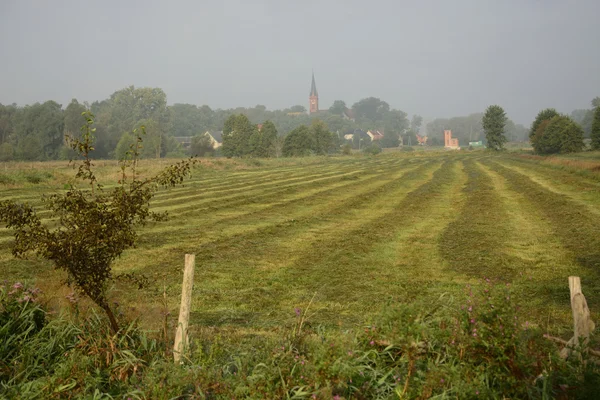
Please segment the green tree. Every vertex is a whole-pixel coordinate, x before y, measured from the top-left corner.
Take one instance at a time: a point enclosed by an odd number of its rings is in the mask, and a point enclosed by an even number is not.
[[[411,120],[411,128],[415,133],[419,133],[423,120],[423,119],[421,116],[414,114]]]
[[[134,135],[130,132],[125,132],[121,137],[118,142],[115,149],[114,154],[115,158],[119,160],[125,159],[127,157],[127,153],[130,151],[130,147],[135,144],[135,139]]]
[[[529,135],[530,142],[536,150],[536,144],[538,132],[538,129],[541,123],[546,120],[549,120],[559,115],[557,111],[553,108],[548,108],[540,111],[537,115],[530,128]]]
[[[592,127],[591,130],[591,145],[592,149],[596,150],[600,150],[600,103],[594,110]]]
[[[86,107],[82,104],[79,103],[76,99],[72,99],[68,106],[64,109],[64,129],[65,135],[69,135],[73,136],[77,133],[82,125],[86,122],[85,118],[83,114],[86,110]]]
[[[278,136],[278,132],[273,122],[268,120],[263,123],[262,128],[260,132],[260,140],[257,152],[257,157],[272,157],[274,154],[274,150],[275,142]]]
[[[482,124],[486,139],[488,148],[498,151],[503,149],[504,144],[507,140],[505,134],[504,134],[507,121],[507,117],[503,108],[497,105],[492,105],[487,108],[482,120]]]
[[[192,137],[198,134],[211,130],[221,129],[222,125],[217,126],[215,123],[215,114],[208,106],[204,105],[200,107],[190,104],[185,104],[177,103],[172,106],[168,107],[170,116],[171,126],[170,135],[178,137]]]
[[[353,135],[352,140],[352,145],[354,149],[358,149],[361,150],[367,146],[369,146],[372,142],[370,137],[363,132],[365,131],[360,130],[356,130]]]
[[[290,106],[289,112],[298,113],[306,113],[307,111],[305,107],[301,105],[295,105],[291,107]]]
[[[80,139],[73,139],[70,144],[83,158],[75,177],[83,182],[87,188],[80,188],[74,185],[68,191],[51,195],[43,203],[47,209],[51,222],[45,222],[30,205],[17,203],[12,200],[0,201],[0,221],[15,232],[15,241],[12,251],[15,256],[22,257],[30,253],[34,253],[54,263],[55,268],[67,272],[69,284],[73,285],[105,312],[115,333],[119,332],[119,325],[108,300],[107,289],[112,278],[112,262],[127,249],[135,245],[137,238],[136,228],[149,220],[164,220],[167,215],[150,212],[150,202],[159,187],[170,187],[180,184],[190,173],[193,161],[184,161],[170,166],[153,178],[140,179],[135,172],[138,150],[136,144],[141,143],[141,136],[137,137],[131,153],[132,161],[121,164],[122,175],[117,185],[108,190],[99,185],[93,170],[90,155],[93,148],[93,114],[88,114]]]
[[[17,107],[13,105],[9,105],[5,106],[0,103],[0,144],[5,143],[9,141],[13,135],[13,129],[15,121],[15,116],[17,112]]]
[[[365,98],[359,101],[352,106],[356,119],[359,124],[368,124],[369,126],[363,126],[368,129],[373,128],[376,124],[377,121],[383,121],[384,115],[390,111],[390,107],[388,103],[372,96],[368,98]]]
[[[206,133],[202,133],[197,135],[192,138],[190,148],[190,153],[194,156],[204,157],[208,154],[213,152],[214,148],[210,137]]]
[[[346,104],[344,101],[340,100],[335,100],[333,104],[329,109],[329,112],[334,115],[342,116],[347,108]]]
[[[313,148],[312,149],[315,154],[323,155],[328,153],[332,148],[333,138],[332,134],[328,129],[324,122],[318,119],[312,121],[310,128],[310,133],[312,137]]]
[[[384,136],[381,140],[381,147],[386,148],[394,148],[399,146],[400,144],[400,137],[398,133],[391,130],[388,130],[384,131]]]
[[[580,151],[584,148],[583,135],[583,129],[569,117],[565,115],[558,115],[548,120],[543,120],[540,124],[535,135],[536,139],[535,152],[542,154],[551,154],[576,152]]]
[[[38,103],[19,109],[15,116],[14,133],[16,145],[16,152],[19,158],[27,160],[34,160],[57,159],[62,145],[64,141],[64,122],[63,111],[61,105],[53,101],[48,101],[42,104]]]
[[[342,134],[348,131],[356,128],[355,124],[339,115],[331,115],[326,118],[324,122],[327,124],[328,128],[331,132],[334,132]]]
[[[13,147],[9,142],[3,142],[5,143],[0,144],[0,161],[5,162],[3,161],[8,161],[13,160],[14,156],[14,152]]]
[[[167,97],[164,91],[159,88],[144,87],[138,88],[130,86],[115,92],[105,101],[92,103],[91,109],[97,116],[97,151],[99,156],[106,157],[113,155],[117,144],[124,132],[130,131],[135,127],[143,123],[150,126],[149,120],[156,122],[156,132],[163,134],[171,130],[169,110],[167,106]],[[155,148],[156,143],[151,147]]]
[[[141,119],[135,126],[136,129],[140,129],[143,125],[145,132],[143,147],[141,151],[141,157],[145,159],[159,158],[166,152],[163,152],[164,148],[165,136],[159,123],[153,119]]]
[[[223,131],[223,140],[222,153],[227,157],[242,157],[251,153],[250,139],[257,129],[255,125],[253,127],[246,115],[241,114],[237,115],[232,115],[225,121]]]
[[[291,131],[285,138],[282,151],[282,152],[285,157],[296,157],[309,155],[314,147],[313,136],[307,126],[303,125]]]

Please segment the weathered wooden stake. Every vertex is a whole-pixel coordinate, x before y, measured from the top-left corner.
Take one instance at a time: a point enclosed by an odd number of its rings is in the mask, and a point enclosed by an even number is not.
[[[189,346],[188,329],[191,304],[195,262],[195,255],[191,254],[185,254],[185,267],[182,288],[182,292],[180,310],[177,330],[176,331],[173,354],[175,363],[177,364],[182,362],[182,357],[187,353]]]
[[[571,276],[568,278],[569,284],[572,312],[574,323],[574,335],[568,342],[566,347],[561,352],[561,356],[566,359],[571,353],[574,347],[584,346],[583,347],[586,352],[589,341],[589,337],[595,326],[590,317],[590,312],[585,298],[582,292],[580,278],[575,276]]]

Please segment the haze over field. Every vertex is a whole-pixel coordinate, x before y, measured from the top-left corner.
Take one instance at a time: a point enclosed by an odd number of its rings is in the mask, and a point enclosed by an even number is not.
[[[0,3],[0,76],[0,103],[26,104],[53,99],[65,105],[73,98],[91,101],[108,97],[113,92],[128,85],[162,87],[171,103],[207,104],[216,109],[263,104],[272,109],[306,103],[311,68],[315,70],[323,108],[327,108],[338,98],[350,104],[370,95],[385,99],[392,107],[430,117],[448,117],[482,111],[490,104],[502,104],[515,122],[529,124],[541,108],[552,106],[563,112],[589,107],[589,101],[600,93],[600,53],[596,50],[600,39],[600,2],[595,0],[482,2],[477,0],[421,2],[403,1],[310,1],[298,3],[275,1],[184,1],[174,2],[142,1],[88,3],[71,1],[50,2],[5,0]]]

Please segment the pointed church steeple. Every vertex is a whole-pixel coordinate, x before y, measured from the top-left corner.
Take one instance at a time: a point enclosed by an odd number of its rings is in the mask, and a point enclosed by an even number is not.
[[[318,94],[315,81],[314,72],[312,74],[312,78],[311,91],[309,96],[313,96],[318,97]]]
[[[319,108],[318,107],[318,94],[315,81],[314,75],[314,71],[313,70],[312,76],[311,91],[309,97],[309,111],[311,114],[317,112],[318,112]]]

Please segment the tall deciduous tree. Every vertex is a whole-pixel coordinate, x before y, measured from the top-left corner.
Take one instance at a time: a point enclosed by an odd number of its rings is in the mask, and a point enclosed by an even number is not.
[[[391,130],[387,130],[384,132],[384,136],[381,141],[381,146],[385,148],[391,148],[398,147],[400,144],[400,137],[397,132],[395,132]]]
[[[9,105],[5,106],[0,103],[0,144],[8,142],[10,140],[13,133],[14,121],[15,116],[17,112],[17,108],[13,105]]]
[[[308,127],[304,125],[302,125],[289,133],[285,138],[283,146],[283,155],[287,157],[305,156],[310,154],[314,148],[313,137]]]
[[[313,139],[313,147],[312,149],[316,155],[317,154],[321,155],[326,154],[331,150],[333,139],[332,135],[325,124],[319,119],[316,119],[312,121],[310,128],[310,132]]]
[[[191,141],[190,152],[193,156],[198,156],[202,157],[213,151],[213,145],[211,140],[207,133],[205,132],[192,137]]]
[[[536,141],[535,152],[542,154],[568,153],[581,151],[584,147],[583,137],[584,133],[580,125],[576,123],[569,117],[565,115],[558,115],[548,120],[543,120],[538,127],[536,134]]]
[[[414,114],[411,120],[411,128],[415,133],[419,133],[423,120],[423,118],[419,115]]]
[[[232,115],[225,121],[223,131],[223,144],[222,148],[223,154],[227,157],[241,157],[250,154],[251,150],[250,145],[250,139],[257,128],[251,124],[247,116],[241,114],[237,115]]]
[[[86,120],[83,114],[86,110],[85,106],[77,101],[77,99],[72,99],[68,106],[64,109],[64,129],[65,135],[73,136],[78,132],[81,126],[85,124]]]
[[[64,119],[61,105],[53,101],[48,101],[42,104],[37,103],[19,110],[15,119],[14,132],[17,146],[16,150],[19,157],[26,160],[39,160],[54,159],[58,158],[59,151],[64,141]]]
[[[333,104],[329,109],[329,112],[332,114],[341,116],[342,115],[343,115],[347,107],[345,102],[341,100],[335,100]]]
[[[536,146],[537,137],[539,129],[538,129],[540,125],[543,121],[552,119],[554,117],[559,115],[557,111],[553,108],[546,108],[548,109],[541,110],[536,117],[531,126],[529,133],[530,142],[535,150]]]
[[[591,131],[591,145],[592,149],[596,150],[600,150],[600,103],[594,110],[593,121]]]
[[[278,132],[273,122],[268,120],[263,123],[262,128],[260,132],[260,143],[257,156],[262,157],[270,157],[274,156],[275,151],[274,149],[276,140],[278,136]]]
[[[390,107],[388,103],[372,96],[359,101],[352,106],[357,122],[368,129],[373,128],[373,127],[377,121],[382,121],[386,113],[390,112]]]
[[[507,120],[506,114],[502,107],[496,105],[492,105],[487,108],[482,120],[482,124],[487,142],[489,148],[497,151],[503,149],[504,144],[507,140],[504,133]]]

